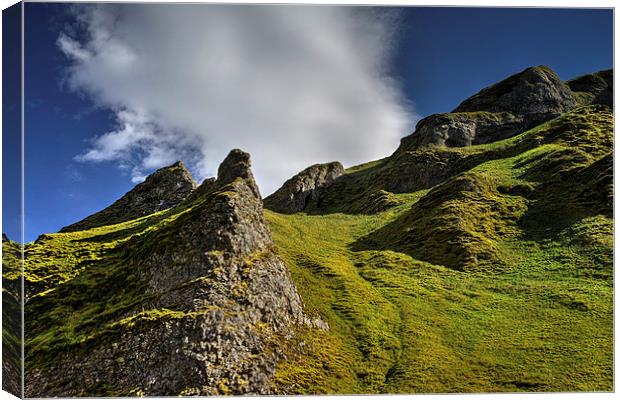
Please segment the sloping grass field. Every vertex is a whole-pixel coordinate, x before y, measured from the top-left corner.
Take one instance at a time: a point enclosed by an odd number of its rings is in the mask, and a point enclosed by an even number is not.
[[[397,393],[555,391],[613,391],[613,264],[612,173],[613,114],[607,107],[586,106],[514,137],[494,143],[463,148],[436,147],[406,152],[349,169],[347,177],[328,194],[328,201],[307,213],[286,215],[264,210],[280,255],[286,261],[308,314],[328,322],[330,330],[299,328],[286,359],[279,364],[273,385],[277,393]],[[44,367],[49,354],[68,351],[85,341],[94,340],[111,329],[122,329],[125,313],[146,301],[143,288],[131,285],[140,266],[127,260],[155,246],[175,246],[175,227],[192,216],[192,210],[203,203],[189,199],[184,205],[132,221],[76,232],[45,235],[27,245],[25,270],[28,318],[26,322],[26,371]],[[415,158],[447,160],[442,182],[408,192],[392,193],[381,179],[393,179],[407,173],[407,165],[425,165]],[[172,311],[161,309],[144,316],[155,320],[176,317]]]
[[[509,157],[493,157],[431,189],[398,195],[398,206],[376,214],[308,214],[284,215],[266,210],[266,216],[280,252],[288,264],[308,312],[319,314],[330,326],[329,332],[300,331],[298,347],[291,348],[288,360],[280,365],[275,386],[287,393],[399,393],[541,391],[613,391],[613,221],[611,217],[611,178],[606,157],[611,157],[611,112],[584,108],[506,141],[467,148],[447,150],[481,154],[521,145],[521,152],[508,151]],[[531,141],[537,146],[522,146]]]

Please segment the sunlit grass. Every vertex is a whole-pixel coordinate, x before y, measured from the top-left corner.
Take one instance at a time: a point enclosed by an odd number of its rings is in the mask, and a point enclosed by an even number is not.
[[[438,147],[408,151],[393,157],[349,168],[343,184],[335,186],[324,204],[306,213],[284,215],[264,210],[279,252],[289,268],[308,314],[328,322],[329,331],[298,327],[295,346],[287,347],[288,357],[279,364],[274,385],[286,393],[352,393],[612,390],[613,369],[612,288],[613,266],[613,222],[609,203],[613,114],[608,110],[597,106],[582,108],[512,138],[489,144],[460,148]],[[139,276],[139,260],[153,249],[176,245],[178,229],[205,200],[198,197],[180,206],[139,219],[78,232],[49,234],[26,246],[26,292],[28,296],[26,330],[26,370],[43,367],[57,356],[87,341],[99,340],[109,333],[167,319],[193,317],[179,310],[139,308],[150,300]],[[422,159],[449,169],[441,183],[404,193],[390,193],[382,179],[396,176]],[[101,394],[112,393],[113,387],[101,389]],[[235,195],[224,190],[218,196]]]

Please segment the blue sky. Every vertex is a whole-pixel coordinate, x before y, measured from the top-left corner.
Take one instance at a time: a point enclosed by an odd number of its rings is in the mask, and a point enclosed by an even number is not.
[[[107,35],[103,46],[87,37],[96,28],[109,33],[109,27],[87,12],[91,31],[74,24],[76,13],[63,4],[26,3],[25,47],[26,241],[34,240],[39,234],[55,231],[109,205],[127,191],[158,163],[179,155],[196,175],[208,176],[231,145],[251,149],[255,166],[264,196],[300,166],[332,159],[369,161],[367,150],[351,148],[358,142],[367,147],[381,147],[381,155],[388,155],[398,138],[412,133],[416,118],[450,110],[482,88],[532,65],[549,65],[564,80],[613,66],[613,18],[611,10],[442,8],[404,8],[366,33],[348,16],[343,17],[350,32],[329,25],[323,31],[345,36],[333,46],[351,45],[353,49],[334,47],[335,51],[359,62],[357,46],[373,56],[362,60],[368,68],[350,72],[352,83],[341,90],[381,91],[373,102],[353,101],[343,93],[330,91],[338,80],[338,65],[309,59],[324,74],[312,76],[314,86],[307,88],[299,78],[306,70],[297,56],[290,68],[302,74],[291,76],[290,84],[269,90],[270,76],[261,81],[245,79],[243,64],[234,65],[238,94],[223,98],[229,108],[219,108],[219,104],[201,107],[213,100],[202,92],[196,95],[196,112],[189,112],[185,103],[179,112],[189,121],[202,115],[211,124],[177,122],[173,115],[150,120],[136,110],[160,110],[160,104],[151,102],[153,81],[133,84],[137,77],[117,72],[126,64],[114,63],[108,69],[80,58],[85,50],[102,57],[114,50],[139,69],[139,56],[149,51],[148,35],[133,29],[151,18],[177,18],[164,8],[145,18],[143,5],[97,15],[132,22]],[[322,79],[330,80],[329,90],[316,93],[316,98],[300,98],[311,103],[332,101],[331,97],[346,98],[345,104],[335,99],[332,108],[343,118],[326,121],[324,126],[349,127],[348,118],[373,108],[379,111],[362,125],[376,127],[353,138],[342,128],[342,138],[330,131],[320,138],[324,145],[298,155],[285,136],[269,137],[269,129],[281,129],[277,117],[268,107],[290,102],[290,92],[299,89],[308,93]],[[107,133],[126,142],[139,129],[147,130],[148,147],[141,148],[132,141],[128,148],[112,151],[96,138]],[[313,132],[312,112],[302,113],[303,123],[293,112],[282,112],[282,132],[294,130],[296,120],[300,120],[300,132]],[[13,238],[18,236],[18,225],[6,216],[16,212],[5,199],[3,231]],[[151,65],[140,76],[156,73],[163,79],[179,79],[174,70],[151,70]],[[295,32],[297,43],[315,48],[317,34],[305,36]],[[269,13],[252,18],[256,31],[275,17]],[[263,40],[274,40],[277,51],[286,52],[290,42],[280,43],[266,33]],[[309,13],[305,12],[290,18],[293,32]],[[286,64],[276,77],[287,78],[288,60],[275,56],[275,61]],[[385,40],[393,44],[389,52],[375,51]],[[270,48],[250,41],[254,51],[268,52]],[[173,54],[167,58],[183,64],[185,54]],[[260,150],[272,143],[277,152],[261,154]],[[278,69],[280,64],[260,64],[255,68]],[[255,91],[260,93],[255,108],[250,100]],[[250,131],[257,120],[255,133],[248,135],[231,133]],[[374,58],[382,58],[381,67],[375,65]],[[249,48],[242,37],[240,49]],[[175,145],[177,134],[184,146]],[[231,121],[236,116],[248,124]],[[171,108],[179,98],[170,97]],[[200,132],[186,135],[183,129]],[[179,46],[171,39],[171,50]],[[216,46],[211,52],[226,51]],[[162,141],[158,135],[172,135]],[[187,37],[188,47],[195,43]],[[242,29],[233,35],[243,36]],[[279,153],[284,161],[277,163]],[[136,53],[127,54],[125,47]]]
[[[21,79],[20,60],[21,11],[19,6],[13,6],[3,11],[3,63],[2,67],[3,73],[3,133],[2,138],[3,152],[2,156],[3,176],[3,189],[2,193],[3,209],[3,231],[9,232],[14,240],[21,240],[21,220],[20,216],[21,202],[21,117],[20,113],[21,95],[20,83]]]

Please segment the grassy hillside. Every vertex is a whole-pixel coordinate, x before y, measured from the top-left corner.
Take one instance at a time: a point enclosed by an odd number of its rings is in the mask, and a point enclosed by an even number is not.
[[[27,316],[25,326],[26,374],[36,368],[45,368],[48,364],[57,362],[57,356],[86,350],[89,343],[114,340],[114,336],[141,322],[163,321],[193,316],[184,309],[175,310],[153,307],[157,300],[156,296],[146,290],[142,261],[151,253],[154,245],[160,250],[178,246],[178,226],[189,218],[193,218],[210,199],[227,196],[226,188],[208,195],[194,196],[176,207],[127,222],[79,231],[43,235],[25,247],[26,312]],[[127,395],[128,393],[101,389],[100,395]]]
[[[21,247],[18,243],[11,241],[3,234],[2,243],[2,267],[3,271],[2,288],[2,388],[16,396],[21,396],[21,370],[22,366],[21,359],[22,351],[21,332],[22,334],[21,305]]]
[[[608,391],[613,389],[613,260],[612,177],[613,112],[605,106],[585,106],[504,141],[460,148],[436,147],[398,149],[391,157],[354,167],[328,189],[320,204],[307,212],[287,215],[264,211],[279,253],[286,262],[309,316],[325,320],[331,329],[299,328],[292,346],[287,342],[287,359],[280,362],[273,385],[277,393],[403,393],[517,391]],[[26,372],[47,367],[59,355],[88,350],[88,343],[101,343],[117,333],[144,322],[154,326],[180,318],[193,318],[186,310],[149,307],[156,302],[144,288],[142,260],[156,249],[177,249],[179,227],[192,221],[197,211],[205,209],[209,196],[232,196],[226,189],[207,195],[198,189],[182,205],[134,220],[80,231],[44,235],[26,246]],[[138,394],[108,385],[89,395],[123,395]]]
[[[471,167],[434,187],[403,194],[386,193],[393,201],[393,207],[379,213],[340,213],[283,215],[265,211],[276,242],[288,264],[307,308],[321,315],[331,326],[330,332],[303,331],[299,348],[292,349],[289,360],[281,365],[276,385],[286,392],[319,393],[469,392],[494,391],[612,391],[613,368],[612,259],[613,244],[611,210],[611,152],[613,119],[609,108],[591,107],[574,111],[513,138],[491,144],[457,149],[435,148],[426,152],[457,153],[461,160],[476,158]],[[385,160],[352,169],[358,180],[369,179],[374,169],[394,160]],[[342,202],[351,201],[350,192],[342,191]]]

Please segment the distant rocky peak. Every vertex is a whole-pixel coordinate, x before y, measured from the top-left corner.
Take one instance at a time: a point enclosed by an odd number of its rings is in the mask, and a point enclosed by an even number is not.
[[[413,134],[402,139],[398,152],[407,151],[421,146],[438,145],[457,147],[488,143],[508,138],[556,117],[586,102],[579,100],[594,98],[600,92],[608,93],[602,89],[593,94],[585,93],[578,96],[546,65],[528,68],[482,90],[467,99],[451,112],[443,114],[434,114],[419,121]]]
[[[498,112],[509,112],[518,116],[534,118],[538,120],[549,119],[569,110],[577,105],[575,97],[570,89],[549,67],[543,66],[530,67],[499,82],[484,89],[462,102],[453,112],[473,112],[477,111]]]
[[[235,179],[240,178],[244,180],[257,198],[261,198],[259,190],[251,170],[251,163],[249,154],[239,149],[232,149],[220,165],[218,171],[217,183],[220,185],[225,185],[233,182]]]
[[[170,182],[165,179],[170,178],[179,182],[180,183],[185,182],[190,184],[195,187],[196,183],[187,169],[183,162],[179,160],[172,164],[168,166],[163,167],[157,170],[151,174],[146,178],[144,182],[136,186],[139,186],[148,182],[155,183]]]
[[[292,213],[301,211],[307,209],[313,202],[317,202],[320,196],[321,191],[333,183],[334,180],[344,174],[345,170],[340,162],[335,161],[329,163],[312,165],[297,174],[285,182],[281,188],[265,199],[265,207],[271,210],[283,213]]]
[[[575,94],[580,105],[600,104],[613,108],[613,70],[603,70],[590,74],[584,75],[568,81],[567,84]]]
[[[88,217],[81,221],[63,228],[60,232],[69,232],[89,229],[100,226],[115,224],[144,216],[175,206],[185,199],[198,186],[181,160],[171,165],[158,169],[146,178],[144,182],[140,183],[107,208]]]

